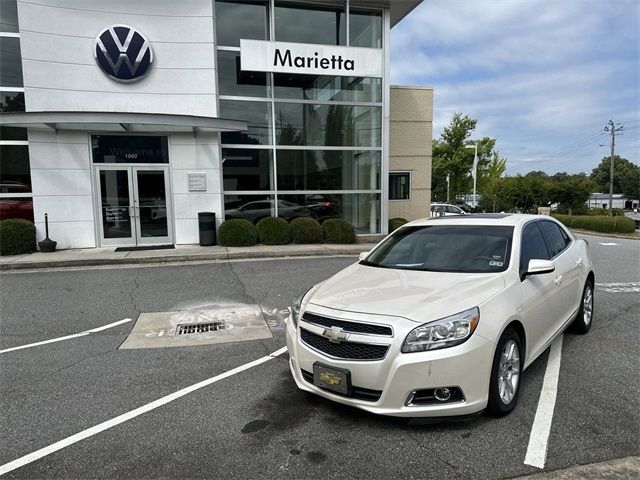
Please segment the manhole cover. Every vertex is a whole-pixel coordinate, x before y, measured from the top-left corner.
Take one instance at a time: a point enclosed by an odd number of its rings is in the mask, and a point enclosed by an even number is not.
[[[140,314],[129,336],[119,348],[123,349],[180,347],[246,341],[273,338],[259,305],[242,305],[238,306],[184,311],[147,313]]]
[[[212,323],[194,324],[178,325],[176,335],[183,335],[200,333],[204,333],[216,331],[224,329],[224,323],[220,322],[214,322]]]

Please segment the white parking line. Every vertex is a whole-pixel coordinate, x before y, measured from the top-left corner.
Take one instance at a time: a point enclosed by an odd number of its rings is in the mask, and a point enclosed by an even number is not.
[[[127,318],[113,323],[78,333],[70,335],[47,340],[43,341],[0,350],[0,353],[6,353],[27,348],[29,348],[46,344],[58,342],[70,339],[84,336],[111,328],[124,323],[131,322],[131,319]]]
[[[539,401],[532,428],[524,463],[538,468],[543,469],[545,464],[548,443],[552,422],[557,393],[557,389],[560,370],[561,356],[563,336],[561,335],[553,342],[551,346]]]
[[[42,458],[62,449],[134,418],[173,401],[195,391],[241,372],[266,362],[286,352],[286,346],[268,355],[223,373],[180,390],[147,404],[114,418],[89,428],[55,443],[24,456],[1,466],[0,467],[0,476]]]
[[[606,246],[616,246],[620,244],[613,242],[612,242],[597,242],[601,245]]]

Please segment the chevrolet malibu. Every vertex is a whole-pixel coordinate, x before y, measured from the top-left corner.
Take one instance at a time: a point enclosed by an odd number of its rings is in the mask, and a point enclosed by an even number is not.
[[[509,413],[517,403],[523,371],[568,327],[576,333],[586,333],[591,327],[594,309],[594,275],[587,242],[574,236],[552,217],[514,214],[492,214],[434,218],[412,222],[395,231],[356,263],[306,292],[293,305],[286,330],[291,372],[299,388],[337,402],[379,414],[409,417],[447,417],[474,414],[484,410],[497,417]]]

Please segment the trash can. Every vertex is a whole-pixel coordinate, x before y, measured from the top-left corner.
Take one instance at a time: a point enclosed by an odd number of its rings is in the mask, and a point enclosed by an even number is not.
[[[217,244],[216,233],[216,216],[214,212],[198,212],[199,228],[199,242],[200,246],[213,246]]]

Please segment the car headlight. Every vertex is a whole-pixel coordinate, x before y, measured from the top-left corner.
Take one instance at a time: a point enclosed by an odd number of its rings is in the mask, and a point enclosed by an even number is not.
[[[419,352],[449,347],[461,344],[468,340],[475,330],[479,321],[479,309],[475,307],[451,316],[440,319],[420,326],[411,331],[406,338],[401,349],[402,353]]]
[[[304,294],[300,295],[293,303],[291,310],[291,316],[294,328],[297,329],[302,302],[304,298],[307,294],[313,287],[309,288]]]

